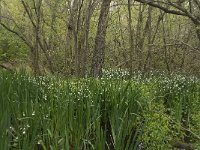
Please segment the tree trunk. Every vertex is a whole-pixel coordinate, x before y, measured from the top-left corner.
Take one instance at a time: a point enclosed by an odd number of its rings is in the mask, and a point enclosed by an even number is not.
[[[84,19],[86,18],[82,17],[81,18],[81,14],[84,12],[83,8],[84,0],[81,0],[79,5],[78,8],[79,6],[77,13],[76,29],[74,36],[74,48],[75,54],[74,59],[75,73],[76,77],[81,77],[82,68],[81,64],[82,66],[83,60],[83,53],[84,37]]]
[[[41,8],[42,0],[37,0],[39,1],[34,1],[34,6],[36,17],[36,22],[34,27],[35,37],[35,43],[34,58],[33,62],[34,64],[34,71],[35,75],[42,73],[40,71],[39,60],[40,46],[39,42],[40,44],[40,34],[41,18]]]
[[[106,30],[108,22],[109,11],[111,0],[103,0],[101,7],[101,10],[99,18],[98,27],[95,40],[95,46],[94,50],[92,63],[91,74],[94,77],[101,77],[102,75],[102,70],[104,62],[105,54],[105,46]]]
[[[129,67],[130,71],[129,69],[131,76],[133,72],[133,56],[134,48],[133,37],[132,22],[131,7],[131,0],[128,0],[128,21],[129,35],[130,50],[129,54],[130,52],[130,59],[129,63],[130,65]]]
[[[86,15],[84,31],[85,32],[84,37],[84,43],[83,58],[82,66],[81,75],[83,78],[86,75],[87,71],[88,58],[86,57],[88,57],[89,45],[89,41],[90,25],[90,20],[95,8],[97,3],[95,2],[92,3],[92,0],[90,0],[88,3],[88,7],[85,15]]]
[[[144,41],[146,36],[146,32],[142,30],[146,30],[147,25],[145,25],[145,29],[143,29],[144,18],[143,15],[145,7],[141,4],[140,3],[139,9],[138,18],[136,34],[135,49],[137,58],[137,62],[138,64],[137,69],[140,70],[142,69],[142,53],[144,45]]]
[[[31,50],[32,52],[32,68],[35,76],[39,74],[40,74],[39,59],[39,52],[38,54],[39,49],[38,46],[39,48],[38,42],[37,44],[37,40],[34,47],[35,48]]]
[[[2,15],[2,0],[0,0],[0,16],[3,16]],[[2,19],[2,18],[3,17],[0,17],[0,23]]]
[[[196,30],[197,36],[199,40],[199,48],[200,46],[200,24],[197,24],[196,26]]]
[[[66,44],[67,42],[66,47],[67,47],[65,53],[65,67],[69,67],[67,68],[70,69],[70,73],[73,74],[75,73],[74,69],[72,68],[73,66],[73,58],[74,54],[73,43],[73,39],[75,39],[75,37],[74,36],[76,31],[75,27],[76,21],[75,19],[77,14],[78,8],[79,0],[74,0],[70,10],[70,16],[69,20],[67,24],[67,29],[68,31],[66,37]],[[71,60],[67,60],[68,57]]]
[[[153,9],[152,6],[149,6],[148,11],[147,25],[148,43],[148,50],[146,58],[144,64],[143,68],[143,72],[146,72],[147,70],[148,65],[150,66],[151,59],[151,55],[152,45],[150,44],[153,44],[152,35],[152,13]]]
[[[162,32],[163,36],[162,34],[163,38],[164,47],[163,45],[164,51],[164,62],[165,62],[168,73],[172,72],[171,71],[171,68],[169,60],[170,60],[170,59],[167,53],[168,49],[167,47],[166,34],[164,21],[162,18],[162,31],[163,33]]]

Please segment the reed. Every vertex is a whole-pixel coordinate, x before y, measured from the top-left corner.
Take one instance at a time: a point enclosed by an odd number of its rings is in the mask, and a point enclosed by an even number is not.
[[[178,139],[192,144],[198,148],[200,141],[198,138],[200,134],[200,128],[199,124],[200,120],[200,83],[198,79],[179,75],[175,76],[159,76],[146,78],[142,77],[124,78],[118,78],[86,79],[73,79],[67,80],[51,77],[33,77],[24,73],[15,73],[1,72],[0,77],[0,135],[0,149],[4,150],[11,149],[30,149],[59,150],[63,149],[68,150],[102,150],[106,149],[123,150],[127,150],[150,149],[148,150],[170,149],[173,139]]]

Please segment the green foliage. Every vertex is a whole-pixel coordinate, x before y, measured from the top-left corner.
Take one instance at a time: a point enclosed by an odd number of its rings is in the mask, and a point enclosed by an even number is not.
[[[142,147],[149,150],[166,150],[171,149],[171,144],[173,140],[177,139],[181,140],[184,136],[189,136],[190,141],[197,147],[199,142],[198,135],[200,135],[199,119],[199,88],[200,83],[198,79],[190,78],[186,78],[174,75],[170,77],[164,76],[144,80],[135,78],[125,80],[105,78],[98,80],[94,79],[66,80],[51,77],[37,77],[35,78],[24,73],[14,73],[1,72],[0,77],[0,132],[2,136],[0,138],[0,149],[33,149],[37,146],[41,146],[45,149],[81,149],[88,150],[105,149],[105,145],[107,137],[102,127],[102,119],[110,122],[111,129],[109,131],[113,139],[113,144],[116,150],[135,150]],[[180,95],[177,83],[179,88],[184,87]],[[190,130],[189,135],[184,129]],[[167,80],[169,82],[166,87]]]
[[[152,104],[149,109],[144,112],[144,116],[143,117],[145,118],[144,125],[143,133],[141,137],[144,144],[145,149],[152,150],[159,150],[163,149],[163,150],[171,148],[170,147],[170,141],[172,141],[172,133],[169,127],[170,127],[170,121],[169,116],[166,115],[164,106],[161,104]]]
[[[6,30],[1,28],[0,31],[0,62],[22,62],[26,60],[27,58],[28,53],[27,48],[22,41],[15,36],[11,33],[7,31]]]

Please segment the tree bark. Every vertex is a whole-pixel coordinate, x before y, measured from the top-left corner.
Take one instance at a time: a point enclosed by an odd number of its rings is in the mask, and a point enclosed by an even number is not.
[[[149,67],[150,65],[151,59],[150,61],[151,57],[151,52],[152,48],[151,43],[152,45],[154,41],[152,39],[152,10],[153,10],[152,6],[149,6],[148,11],[147,26],[147,28],[148,32],[147,30],[148,34],[148,50],[146,58],[144,64],[143,71],[146,72],[147,70],[148,63],[149,63]]]
[[[1,15],[2,17],[2,0],[0,0],[0,23],[2,19]]]
[[[84,2],[84,0],[80,0],[79,2],[80,4],[78,6],[77,14],[76,29],[74,33],[74,51],[75,53],[74,58],[75,74],[76,77],[80,77],[81,71],[82,54],[82,46],[84,37],[83,34],[85,33],[81,32],[83,24],[83,20],[81,16],[83,4]]]
[[[200,46],[200,24],[197,24],[196,26],[196,30],[197,36],[199,40],[199,48]]]
[[[131,6],[131,0],[128,0],[128,21],[129,35],[130,50],[129,54],[130,52],[130,60],[129,64],[130,64],[129,68],[130,70],[129,71],[131,75],[133,72],[133,56],[134,48],[133,37],[132,22]]]
[[[168,51],[166,38],[166,34],[164,21],[162,18],[162,31],[163,33],[162,32],[163,36],[162,34],[163,38],[164,47],[163,45],[164,51],[164,62],[165,62],[168,73],[172,72],[171,71],[171,68],[169,60],[170,58],[168,56],[167,51]]]
[[[91,0],[88,2],[87,11],[85,13],[86,18],[85,19],[84,34],[84,48],[82,52],[83,53],[82,55],[83,59],[82,57],[83,60],[81,70],[81,76],[84,77],[86,75],[87,71],[88,58],[89,46],[89,39],[90,27],[90,23],[91,17],[94,11],[97,4],[98,4],[98,0],[95,0],[93,3],[92,0]]]
[[[97,78],[102,76],[102,69],[104,64],[105,52],[105,46],[106,30],[108,22],[109,11],[110,7],[111,0],[103,0],[101,7],[101,10],[99,18],[98,27],[95,40],[95,48],[94,48],[92,64],[91,73],[92,76]]]
[[[73,58],[74,54],[74,50],[73,43],[76,37],[74,37],[76,32],[76,30],[75,25],[77,20],[75,20],[76,16],[77,16],[79,0],[74,0],[70,10],[70,15],[69,20],[67,24],[67,29],[68,31],[66,37],[66,42],[65,59],[65,70],[68,66],[68,69],[70,69],[70,73],[72,76],[75,72],[73,68],[72,69],[74,59]],[[69,58],[69,60],[66,59]]]
[[[146,36],[146,32],[144,31],[143,30],[144,16],[143,18],[144,9],[145,9],[143,5],[141,4],[140,3],[138,15],[138,20],[136,30],[136,35],[135,48],[137,60],[138,65],[137,66],[137,70],[141,70],[142,66],[142,53],[144,45],[144,40]],[[145,28],[147,27],[145,24]]]
[[[36,4],[34,4],[36,16],[36,22],[34,30],[35,30],[35,44],[34,57],[34,61],[35,75],[40,74],[41,74],[40,70],[39,61],[40,45],[39,42],[40,44],[40,34],[41,18],[41,10],[42,0],[39,0],[34,2]]]

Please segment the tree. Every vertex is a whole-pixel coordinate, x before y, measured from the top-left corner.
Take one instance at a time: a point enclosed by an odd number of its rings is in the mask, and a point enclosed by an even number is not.
[[[171,14],[184,16],[188,18],[193,22],[196,27],[196,32],[200,43],[200,1],[198,0],[192,0],[194,1],[188,0],[178,0],[174,1],[170,0],[160,0],[156,1],[146,0],[135,0],[135,1],[150,5],[152,6],[160,9],[166,13],[170,13]]]
[[[132,14],[131,9],[131,0],[128,0],[128,21],[129,35],[129,39],[130,43],[129,41],[130,45],[130,74],[134,73],[133,72],[133,67],[132,65],[133,61],[133,57],[134,45],[133,41],[134,43],[133,39],[133,35],[132,24],[132,16],[131,12]]]
[[[104,64],[105,54],[105,50],[106,32],[106,28],[107,28],[109,12],[111,0],[103,0],[102,2],[100,14],[99,19],[97,31],[95,39],[95,46],[93,54],[92,66],[91,71],[91,75],[94,77],[101,77],[102,75],[102,69]]]
[[[80,32],[81,32],[80,35],[78,46],[78,51],[79,51],[77,59],[78,64],[77,67],[77,71],[79,76],[84,77],[86,75],[87,71],[88,61],[89,45],[89,41],[90,25],[91,18],[97,5],[99,2],[99,0],[88,0],[90,1],[86,1],[86,5],[87,4],[83,12],[82,23],[79,28]]]
[[[21,38],[24,43],[28,46],[31,52],[32,58],[32,67],[35,75],[36,74],[41,74],[39,62],[40,58],[40,52],[41,50],[44,54],[47,60],[48,64],[48,68],[50,69],[51,73],[54,73],[52,60],[51,59],[48,53],[48,48],[47,41],[45,38],[43,30],[43,24],[44,22],[43,17],[43,13],[42,8],[43,0],[35,0],[31,2],[23,1],[25,0],[21,0],[16,2],[16,6],[17,5],[22,7],[18,7],[23,11],[21,12],[19,11],[18,17],[22,18],[21,19],[21,20],[17,19],[17,17],[15,18],[11,15],[13,10],[9,10],[9,8],[3,8],[5,9],[7,13],[3,14],[2,13],[0,25],[4,27],[5,29]],[[4,2],[6,4],[1,7],[5,6],[6,7],[9,2],[8,3]]]
[[[77,46],[77,30],[76,26],[77,22],[77,16],[79,9],[79,4],[80,0],[75,0],[71,1],[68,1],[68,5],[72,5],[69,8],[70,12],[68,21],[67,26],[67,32],[66,39],[67,45],[66,43],[65,60],[65,67],[69,67],[72,75],[73,73],[74,75],[74,69],[70,67],[74,66],[73,65],[73,60],[74,62],[73,57],[74,49],[78,49],[76,48]],[[67,59],[68,57],[68,61]]]
[[[93,0],[27,0],[1,0],[0,11],[0,27],[4,27],[0,32],[5,31],[11,33],[7,36],[1,37],[0,41],[0,45],[6,44],[10,45],[9,35],[11,35],[16,42],[12,43],[15,48],[11,49],[16,52],[18,42],[26,45],[23,50],[29,50],[25,63],[27,68],[31,65],[35,74],[45,72],[67,76],[84,77],[89,71],[93,77],[101,77],[102,73],[102,68],[118,68],[125,69],[130,71],[139,70],[144,72],[156,69],[161,70],[173,71],[180,70],[188,70],[198,73],[200,62],[198,59],[199,55],[199,32],[199,0],[160,0],[156,1],[152,0],[117,0],[113,1]],[[5,53],[11,50],[4,47],[4,53],[1,49],[0,58],[5,58]],[[18,65],[21,61],[12,64]]]

